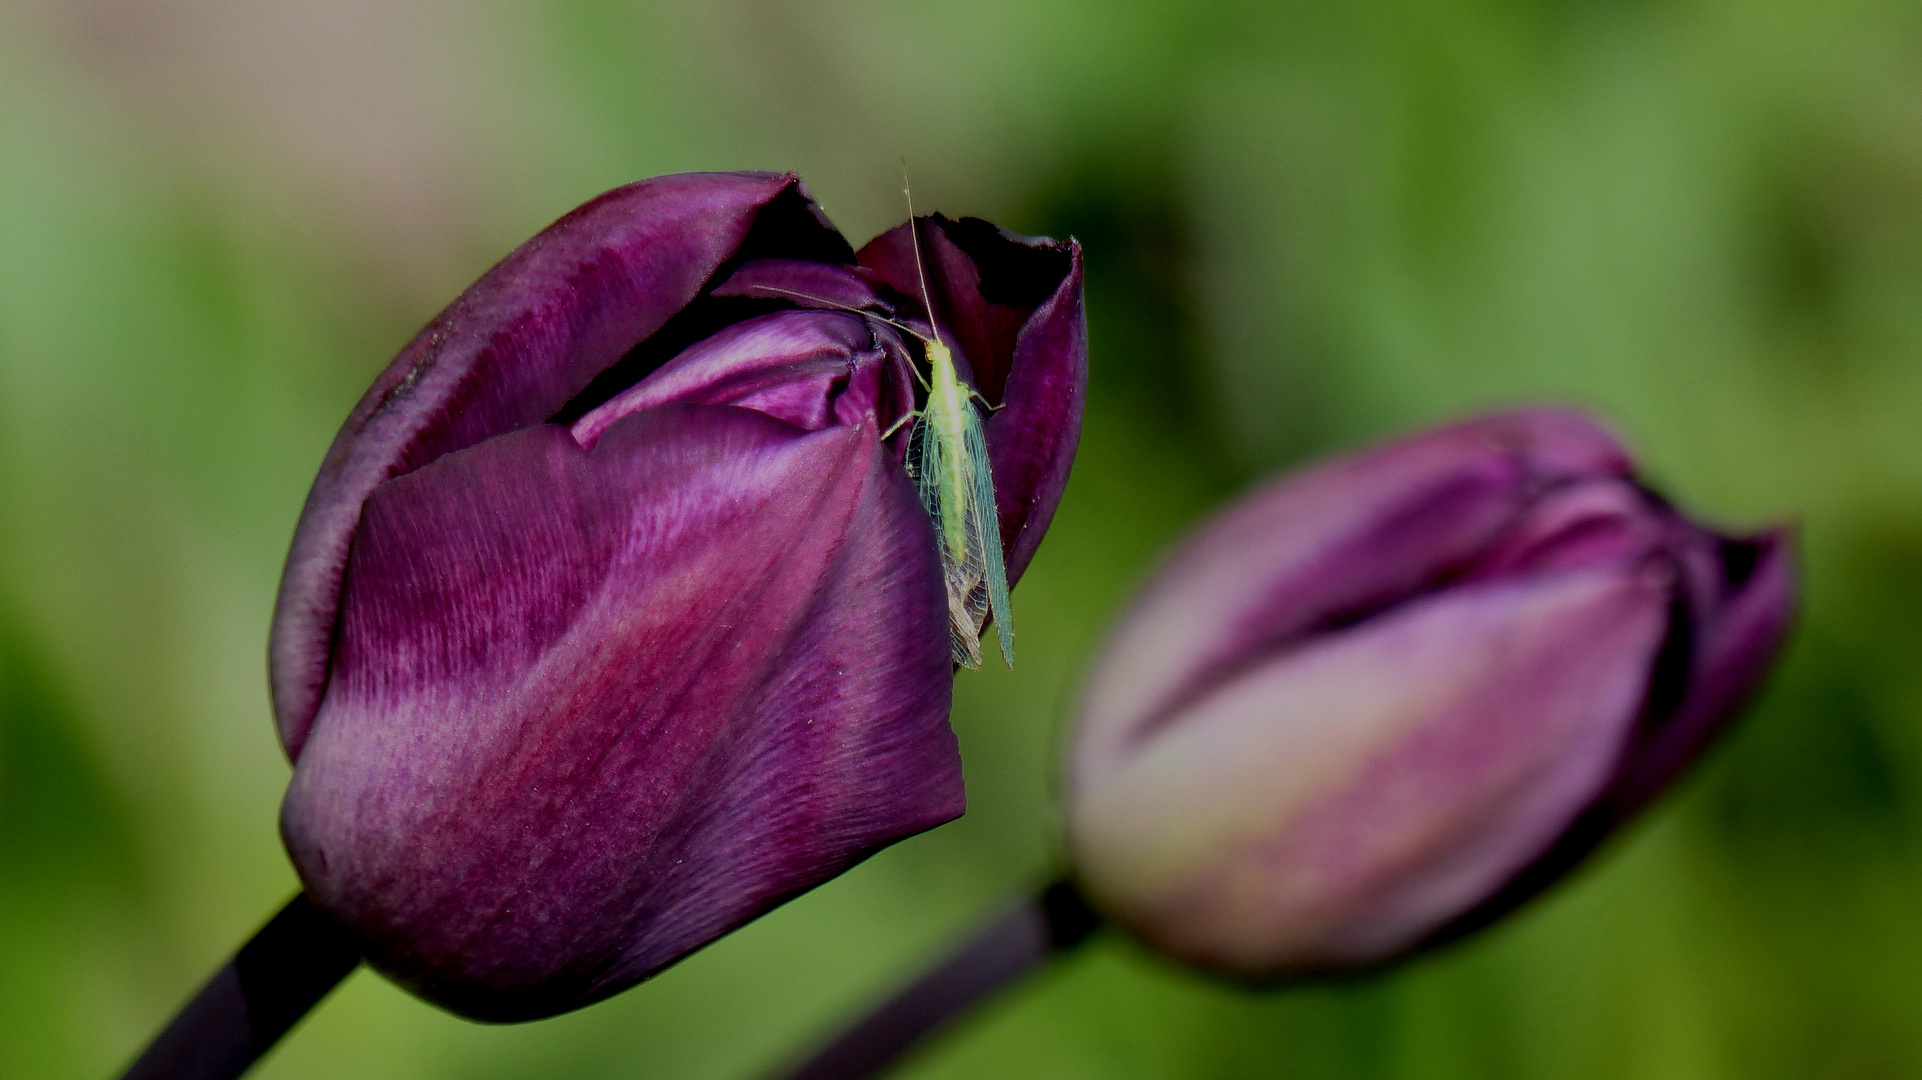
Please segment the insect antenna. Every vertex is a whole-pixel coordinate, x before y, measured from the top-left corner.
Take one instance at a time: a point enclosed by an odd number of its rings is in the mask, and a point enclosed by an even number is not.
[[[892,319],[877,315],[867,310],[798,291],[784,289],[768,285],[756,284],[748,287],[761,291],[776,293],[820,304],[833,309],[855,314],[884,323],[912,336],[926,344],[932,343],[931,339],[910,327]]]
[[[866,310],[809,294],[767,285],[751,285],[752,289],[780,294],[808,301],[884,323],[919,340],[925,345],[936,344],[933,340],[910,327],[892,319],[874,314]],[[927,380],[911,362],[907,367],[915,379],[925,389],[932,389]]]
[[[903,158],[903,191],[909,215],[908,222],[918,278],[924,305],[930,327],[938,338],[939,331],[928,285],[924,259],[919,242],[919,231],[912,201],[911,186],[906,160]]]

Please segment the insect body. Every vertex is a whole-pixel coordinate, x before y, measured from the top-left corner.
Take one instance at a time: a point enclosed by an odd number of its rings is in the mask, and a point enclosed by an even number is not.
[[[908,466],[923,505],[933,523],[943,569],[949,613],[951,650],[955,662],[974,669],[982,663],[979,632],[986,615],[992,615],[1004,663],[1012,667],[1013,630],[997,509],[982,420],[974,404],[982,395],[960,379],[951,351],[937,337],[925,340],[929,368],[926,405],[910,418]]]

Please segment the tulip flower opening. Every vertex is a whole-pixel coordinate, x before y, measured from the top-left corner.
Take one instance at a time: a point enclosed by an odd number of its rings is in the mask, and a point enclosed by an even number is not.
[[[429,324],[376,379],[326,454],[295,533],[273,622],[269,667],[278,732],[294,767],[280,823],[312,916],[339,927],[370,964],[425,998],[470,1018],[510,1021],[552,1015],[611,995],[889,844],[957,817],[964,805],[958,750],[947,720],[951,690],[949,603],[935,532],[905,463],[908,438],[882,436],[916,408],[922,335],[951,349],[956,376],[997,407],[980,421],[994,542],[1014,582],[1032,557],[1060,499],[1078,438],[1086,371],[1080,251],[1074,243],[1019,237],[979,219],[915,218],[854,251],[792,174],[731,173],[666,176],[611,191],[575,210],[510,254]]]
[[[1513,908],[1562,874],[1684,771],[1760,679],[1783,642],[1794,608],[1793,568],[1785,532],[1726,538],[1691,522],[1636,481],[1628,454],[1608,432],[1577,413],[1540,410],[1481,418],[1309,470],[1256,492],[1202,527],[1159,571],[1118,628],[1086,686],[1070,761],[1069,840],[1078,879],[1095,907],[1164,953],[1229,976],[1261,980],[1366,968],[1463,934]]]

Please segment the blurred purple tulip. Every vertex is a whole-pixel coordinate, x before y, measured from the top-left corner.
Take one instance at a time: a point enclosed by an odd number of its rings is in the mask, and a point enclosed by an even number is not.
[[[886,320],[927,327],[905,224],[855,254],[793,176],[740,173],[670,176],[623,187],[586,204],[523,245],[450,305],[376,379],[327,454],[295,535],[276,610],[270,659],[278,731],[296,767],[281,817],[287,845],[312,902],[357,935],[370,963],[430,1000],[474,1018],[516,1021],[561,1012],[613,994],[888,844],[959,816],[964,792],[948,714],[951,680],[944,594],[932,531],[885,431],[913,404],[916,347]],[[999,409],[986,423],[1011,580],[1026,566],[1059,500],[1078,436],[1085,371],[1079,248],[940,217],[920,219],[937,317]]]
[[[1471,930],[1508,911],[1559,877],[1684,770],[1760,681],[1784,640],[1796,601],[1791,552],[1783,531],[1731,539],[1696,526],[1635,481],[1627,451],[1597,424],[1570,412],[1536,410],[1473,420],[1309,470],[1258,491],[1204,526],[1160,570],[1106,647],[1080,707],[1070,765],[1069,844],[1081,887],[1096,908],[1166,954],[1239,978],[1267,979],[1368,967]]]

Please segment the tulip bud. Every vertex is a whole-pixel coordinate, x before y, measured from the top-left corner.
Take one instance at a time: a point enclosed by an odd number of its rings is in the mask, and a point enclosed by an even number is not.
[[[1069,769],[1068,840],[1081,887],[1097,909],[1167,955],[1232,976],[1259,980],[1365,968],[1467,932],[1505,913],[1560,876],[1675,778],[1724,725],[1776,656],[1792,617],[1795,591],[1788,539],[1781,531],[1731,539],[1693,524],[1635,481],[1628,453],[1602,428],[1575,413],[1540,409],[1474,420],[1311,469],[1257,491],[1204,526],[1162,566],[1109,641],[1080,704]]]
[[[925,310],[906,225],[854,253],[793,176],[739,173],[663,177],[612,191],[576,210],[508,256],[435,319],[373,383],[327,454],[294,537],[275,616],[270,662],[278,730],[295,767],[281,830],[311,902],[355,934],[371,964],[429,1000],[476,1019],[515,1020],[551,1015],[613,994],[890,843],[957,817],[964,807],[957,747],[946,721],[951,686],[946,601],[934,535],[887,431],[914,405],[919,348],[902,328],[947,331],[997,412],[985,423],[1011,580],[1025,567],[1059,499],[1078,435],[1085,366],[1079,248],[1009,235],[979,220],[919,219],[933,312]]]

